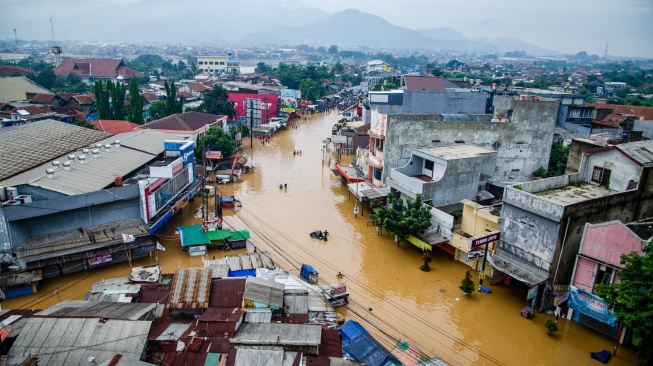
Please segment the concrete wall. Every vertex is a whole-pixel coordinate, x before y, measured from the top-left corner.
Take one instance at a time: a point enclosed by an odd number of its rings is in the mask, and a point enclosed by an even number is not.
[[[377,110],[382,113],[389,114],[484,114],[486,106],[487,94],[481,92],[427,91],[403,90],[403,100],[401,104],[381,103],[373,102],[370,98],[370,110]],[[370,117],[371,113],[365,113],[364,118],[365,123],[370,123]]]
[[[497,164],[491,178],[498,184],[519,182],[530,180],[533,172],[541,167],[547,167],[549,158],[558,103],[554,102],[541,102],[511,100],[512,111],[511,122],[506,123],[492,122],[443,122],[438,115],[389,115],[388,120],[384,158],[385,170],[405,165],[412,153],[412,148],[445,145],[452,145],[459,141],[498,151]]]
[[[586,151],[603,147],[603,144],[587,139],[581,138],[583,139],[573,139],[569,147],[570,148],[568,158],[567,164],[565,170],[565,174],[569,174],[580,171],[580,166],[583,156]]]
[[[653,139],[653,121],[649,120],[635,120],[633,126],[633,131],[643,131],[643,136],[649,138],[649,139]]]
[[[585,162],[581,163],[586,165],[586,182],[593,184],[597,183],[591,183],[592,173],[595,167],[599,167],[611,170],[609,182],[607,187],[612,190],[622,192],[628,189],[633,189],[637,186],[642,170],[640,166],[615,149],[585,156]]]
[[[49,234],[135,218],[140,218],[138,186],[134,184],[96,192],[44,201],[34,202],[30,204],[5,208],[5,212],[10,234],[12,248],[16,248],[31,237]]]

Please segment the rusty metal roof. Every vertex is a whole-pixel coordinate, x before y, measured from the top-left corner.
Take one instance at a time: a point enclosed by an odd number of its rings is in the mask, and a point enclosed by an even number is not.
[[[236,336],[231,339],[232,345],[238,344],[243,345],[280,346],[284,345],[303,346],[318,346],[320,342],[322,327],[318,325],[311,325],[289,324],[269,323],[249,324],[245,323],[238,332]]]
[[[337,330],[333,329],[323,329],[322,331],[320,344],[319,347],[319,354],[324,356],[337,357],[342,357],[343,355],[341,337]]]
[[[243,294],[245,290],[246,280],[244,279],[219,279],[217,280],[213,280],[211,284],[211,289],[210,306],[214,307],[233,308],[241,308],[243,304]]]
[[[167,303],[167,299],[170,293],[171,285],[149,284],[142,284],[139,293],[139,303]]]
[[[135,303],[127,303],[103,301],[66,300],[40,312],[34,314],[34,316],[55,318],[89,317],[93,317],[109,319],[136,320],[144,320],[151,317],[155,308],[155,304]]]
[[[227,308],[209,307],[202,315],[199,320],[201,321],[214,322],[238,322],[242,317],[244,313],[244,309],[238,308]]]
[[[195,268],[193,269],[180,269],[175,272],[175,276],[172,283],[172,287],[168,302],[167,307],[171,309],[188,309],[209,308],[209,298],[211,287],[211,268]]]

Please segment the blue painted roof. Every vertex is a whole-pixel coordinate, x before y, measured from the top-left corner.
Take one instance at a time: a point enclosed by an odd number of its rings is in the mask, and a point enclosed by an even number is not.
[[[364,327],[357,322],[352,320],[348,320],[340,329],[342,334],[343,344],[346,345],[348,344],[359,336],[363,334],[369,334],[369,332],[363,328]]]
[[[344,351],[358,361],[366,364],[370,366],[378,366],[401,365],[401,362],[369,334],[361,334],[348,345],[344,347]]]

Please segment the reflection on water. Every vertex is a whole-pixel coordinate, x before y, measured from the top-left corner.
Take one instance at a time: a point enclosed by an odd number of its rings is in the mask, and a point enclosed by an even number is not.
[[[298,129],[287,128],[272,137],[271,143],[264,145],[255,140],[251,149],[249,139],[244,141],[245,149],[242,154],[255,162],[255,172],[243,174],[238,184],[218,185],[219,194],[236,196],[244,205],[239,211],[224,209],[225,224],[237,230],[246,229],[253,235],[250,244],[270,252],[275,262],[297,275],[302,263],[312,264],[319,272],[321,284],[338,282],[337,273],[342,272],[350,293],[348,309],[340,308],[348,319],[357,320],[388,348],[392,348],[397,338],[408,340],[430,355],[439,356],[452,365],[523,365],[596,364],[589,357],[589,352],[612,348],[615,342],[579,324],[562,319],[558,322],[559,330],[554,336],[548,336],[543,324],[552,315],[538,314],[530,321],[519,316],[519,312],[526,304],[526,294],[502,285],[491,286],[492,294],[477,293],[465,297],[457,287],[468,267],[438,250],[433,252],[432,271],[427,273],[421,271],[421,250],[403,242],[399,248],[388,234],[378,236],[370,222],[368,210],[354,218],[354,202],[346,187],[331,171],[327,163],[336,161],[330,146],[324,153],[322,140],[329,136],[332,124],[339,118],[335,112],[297,120]],[[56,288],[61,299],[81,299],[92,283],[103,279],[129,275],[129,263],[120,263],[85,273],[41,281],[38,294],[6,300],[2,308],[45,308],[57,302]],[[179,268],[202,267],[201,259],[182,252],[175,227],[201,222],[193,215],[201,203],[200,197],[186,207],[156,238],[167,249],[157,255],[164,271],[170,273]],[[620,354],[609,363],[614,366],[636,364],[631,349],[620,348]],[[310,231],[327,229],[330,233],[328,242],[310,238]],[[157,263],[154,255],[132,262],[136,266]],[[241,249],[233,252],[211,251],[208,255],[217,257],[246,251]],[[345,164],[353,157],[343,156],[340,163]],[[302,150],[301,155],[293,155],[293,150]],[[287,184],[287,188],[279,189],[279,184]]]

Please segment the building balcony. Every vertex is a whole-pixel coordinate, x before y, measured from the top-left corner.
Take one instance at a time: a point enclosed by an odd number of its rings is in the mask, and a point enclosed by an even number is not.
[[[368,164],[374,167],[375,168],[382,169],[383,167],[383,162],[382,155],[380,159],[379,157],[374,155],[374,152],[371,152],[368,156],[367,158]]]
[[[420,194],[423,198],[432,197],[436,187],[437,182],[430,180],[432,178],[421,175],[413,175],[405,174],[395,167],[390,172],[387,183],[391,188],[393,188],[412,199],[416,198],[417,194]]]

